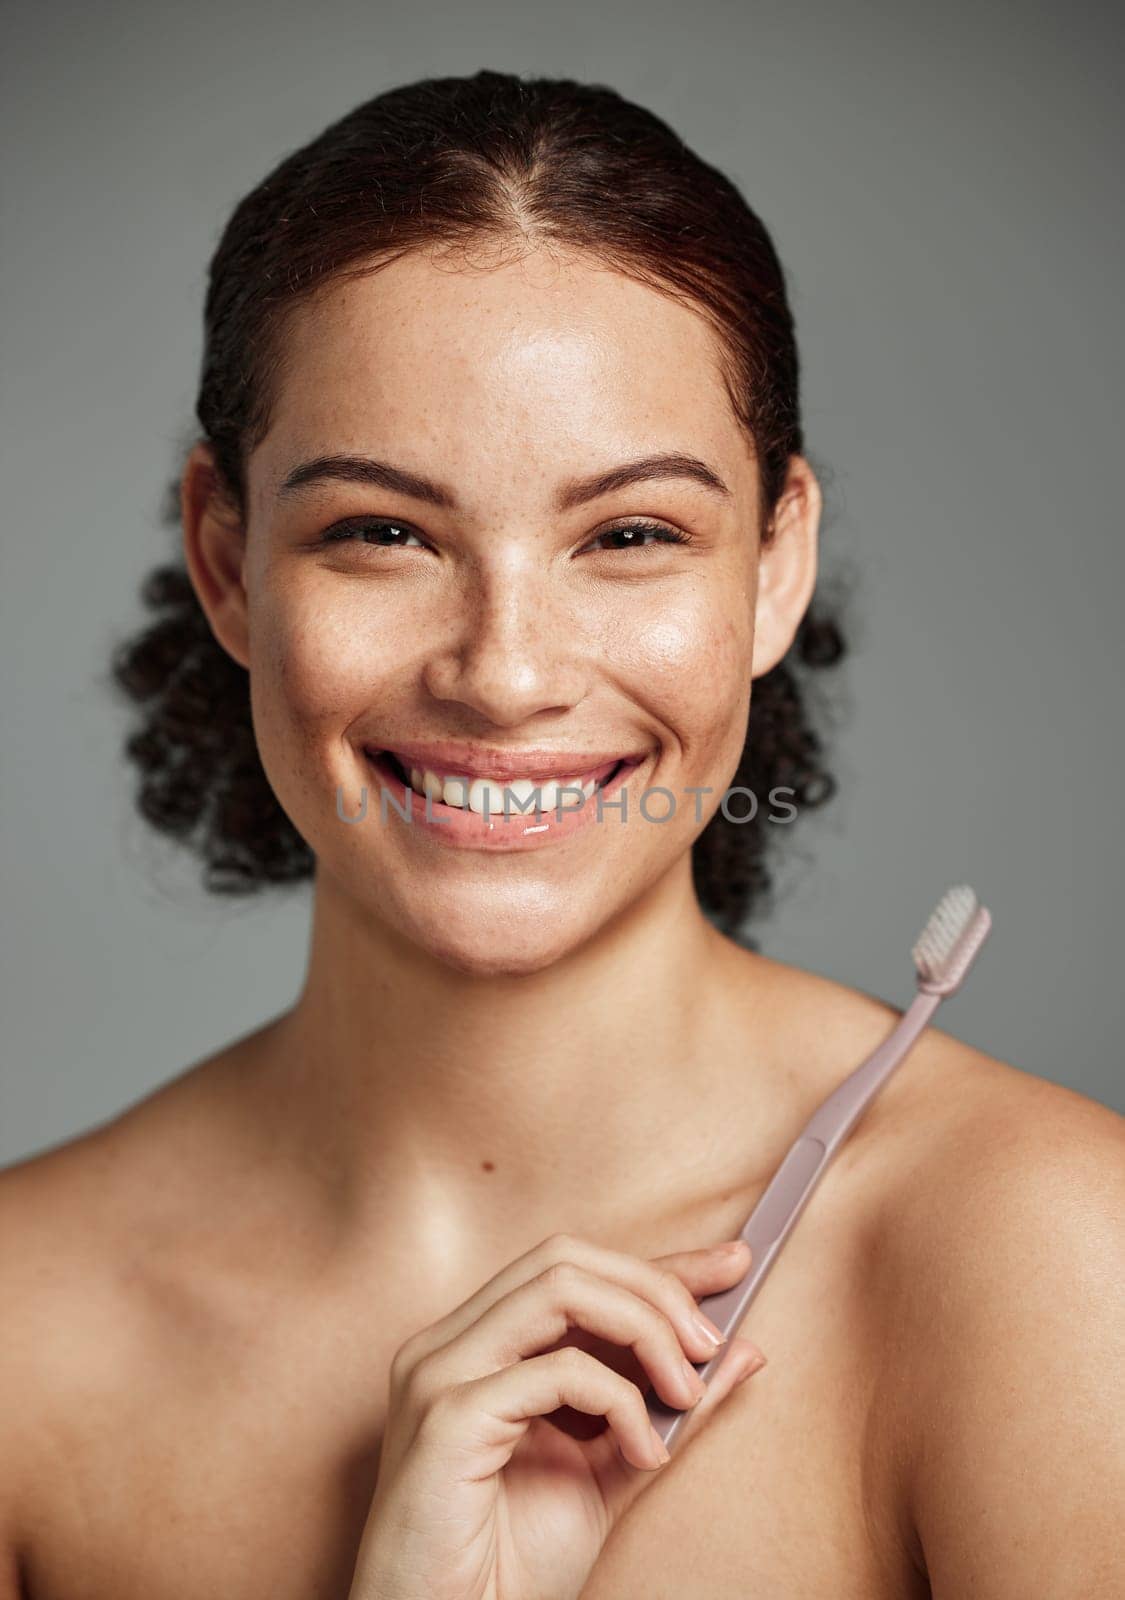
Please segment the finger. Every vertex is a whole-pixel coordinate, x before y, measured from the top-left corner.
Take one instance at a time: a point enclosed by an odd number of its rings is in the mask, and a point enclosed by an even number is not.
[[[626,1462],[647,1471],[663,1464],[665,1452],[651,1424],[640,1388],[586,1352],[568,1346],[515,1364],[444,1391],[417,1431],[421,1449],[439,1449],[448,1463],[451,1448],[466,1468],[483,1476],[502,1470],[533,1418],[545,1416],[563,1406],[605,1418]]]
[[[675,1252],[651,1258],[653,1265],[675,1272],[695,1299],[699,1299],[732,1286],[749,1271],[752,1261],[752,1251],[744,1239],[712,1246]],[[732,1251],[728,1246],[732,1244],[736,1245]]]
[[[392,1375],[408,1373],[419,1360],[460,1336],[500,1299],[556,1263],[569,1260],[652,1301],[673,1321],[694,1360],[710,1359],[717,1347],[696,1320],[700,1315],[694,1297],[731,1286],[749,1269],[749,1249],[734,1259],[715,1252],[712,1246],[650,1261],[569,1235],[557,1233],[510,1263],[458,1307],[409,1338],[397,1354]]]
[[[676,1327],[660,1309],[638,1294],[567,1260],[549,1267],[537,1277],[513,1290],[447,1345],[430,1353],[416,1365],[403,1398],[405,1405],[422,1410],[448,1388],[545,1351],[573,1327],[632,1351],[665,1404],[682,1408],[696,1404],[705,1388],[688,1356]],[[714,1347],[708,1346],[704,1360],[714,1355]]]
[[[697,1429],[706,1425],[708,1419],[743,1382],[761,1370],[766,1363],[766,1357],[756,1345],[742,1337],[736,1337],[709,1376],[703,1397],[681,1424],[679,1430],[680,1441],[692,1437]]]
[[[676,1443],[670,1447],[673,1460],[682,1448],[682,1438],[692,1436],[730,1397],[733,1390],[739,1387],[765,1364],[765,1356],[749,1341],[737,1336],[731,1341],[707,1386],[706,1396],[685,1417],[679,1428]],[[587,1445],[588,1454],[612,1527],[643,1488],[644,1480],[639,1480],[620,1451],[616,1450],[608,1430]]]

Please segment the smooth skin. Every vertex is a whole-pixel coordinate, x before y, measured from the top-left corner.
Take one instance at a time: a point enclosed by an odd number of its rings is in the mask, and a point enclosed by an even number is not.
[[[524,1600],[530,1594],[577,1600],[610,1532],[644,1488],[646,1474],[671,1460],[648,1418],[641,1387],[587,1351],[561,1341],[572,1326],[595,1333],[619,1348],[631,1348],[667,1404],[694,1410],[684,1428],[685,1442],[733,1389],[766,1363],[751,1341],[737,1338],[706,1385],[687,1363],[710,1359],[716,1347],[697,1324],[695,1298],[730,1287],[747,1269],[751,1256],[745,1242],[645,1261],[558,1235],[515,1261],[440,1323],[413,1338],[397,1352],[390,1374],[390,1409],[381,1457],[379,1486],[361,1542],[350,1600]],[[543,1419],[563,1405],[608,1420],[608,1429],[589,1440],[577,1440]]]
[[[255,730],[270,783],[317,857],[309,964],[294,1006],[85,1137],[0,1173],[0,1597],[48,1600],[346,1595],[364,1528],[392,1496],[377,1460],[407,1461],[388,1393],[394,1356],[551,1238],[650,1263],[735,1236],[807,1115],[888,1033],[898,1014],[882,1001],[737,947],[706,922],[692,888],[690,851],[737,767],[756,679],[787,651],[815,586],[821,493],[808,462],[793,457],[770,544],[761,544],[757,463],[720,382],[717,337],[695,311],[580,256],[535,246],[483,264],[414,254],[369,277],[331,286],[293,316],[270,430],[249,458],[246,522],[218,497],[207,447],[193,449],[183,477],[184,554],[216,638],[249,671]],[[837,1156],[741,1329],[770,1365],[726,1398],[609,1530],[581,1600],[620,1600],[621,1594],[855,1600],[1087,1600],[1119,1593],[1125,1438],[1120,1397],[1125,1149],[1122,1118],[929,1028]],[[484,746],[644,751],[631,790],[663,785],[678,801],[669,821],[609,820],[544,849],[506,854],[448,850],[397,820],[345,825],[370,777],[362,744],[457,736]],[[558,509],[567,486],[659,450],[705,461],[727,492],[669,476]],[[348,452],[440,484],[456,504],[340,478],[280,492],[298,465]],[[622,1373],[615,1345],[577,1327],[563,1340]],[[615,537],[634,518],[657,519],[687,543]],[[565,1519],[585,1469],[538,1504]]]

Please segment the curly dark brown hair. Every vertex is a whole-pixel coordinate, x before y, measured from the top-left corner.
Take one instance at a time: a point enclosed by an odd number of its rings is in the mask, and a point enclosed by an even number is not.
[[[285,363],[287,319],[312,292],[332,280],[370,272],[415,248],[460,249],[543,241],[583,249],[605,264],[705,314],[720,338],[726,390],[759,460],[761,537],[768,542],[791,455],[805,454],[799,407],[799,363],[784,274],[765,227],[729,178],[693,154],[665,122],[606,86],[482,70],[472,76],[433,78],[394,88],[363,103],[284,160],[235,207],[211,261],[204,315],[204,354],[195,416],[213,450],[221,489],[244,516],[247,458],[265,434]],[[142,713],[124,748],[138,770],[137,810],[151,825],[201,856],[208,890],[235,895],[311,877],[315,856],[278,802],[260,761],[251,720],[249,676],[215,639],[182,560],[156,566],[142,584],[141,599],[155,617],[114,649],[110,682]],[[836,664],[844,650],[839,621],[817,593],[785,658],[754,683],[746,743],[733,783],[760,797],[780,789],[797,809],[822,805],[836,790],[807,707],[807,670]],[[693,878],[703,911],[732,938],[770,896],[769,841],[779,831],[761,811],[739,822],[719,808],[693,845]],[[167,520],[179,523],[178,476],[169,493]]]

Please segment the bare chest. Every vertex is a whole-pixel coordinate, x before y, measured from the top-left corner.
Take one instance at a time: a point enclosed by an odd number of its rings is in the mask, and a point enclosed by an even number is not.
[[[309,1322],[283,1336],[264,1319],[239,1339],[217,1340],[187,1320],[129,1370],[129,1383],[74,1396],[57,1422],[53,1474],[41,1487],[27,1567],[28,1600],[197,1600],[220,1593],[227,1600],[346,1600],[358,1545],[377,1478],[386,1378],[393,1349]],[[842,1600],[917,1600],[898,1548],[886,1468],[887,1432],[867,1314],[843,1263],[830,1267],[810,1230],[799,1246],[796,1234],[743,1328],[770,1354],[769,1366],[730,1397],[698,1433],[682,1437],[670,1464],[654,1476],[604,1545],[581,1600],[709,1596],[709,1600],[803,1600],[816,1593]]]

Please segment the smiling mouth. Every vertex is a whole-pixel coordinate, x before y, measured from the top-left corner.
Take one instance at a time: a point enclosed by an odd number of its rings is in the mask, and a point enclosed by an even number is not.
[[[377,752],[368,750],[369,757],[385,764],[400,780],[404,785],[413,789],[415,793],[423,794],[424,790],[415,787],[411,781],[410,773],[393,751],[385,749]],[[638,765],[639,761],[622,758],[594,783],[594,792],[605,787],[615,779],[624,767]],[[530,784],[533,789],[543,790],[549,782],[557,784],[560,779],[534,779],[486,780],[502,790],[517,783]],[[459,774],[450,776],[465,789],[464,776]],[[476,781],[470,777],[469,782]]]

